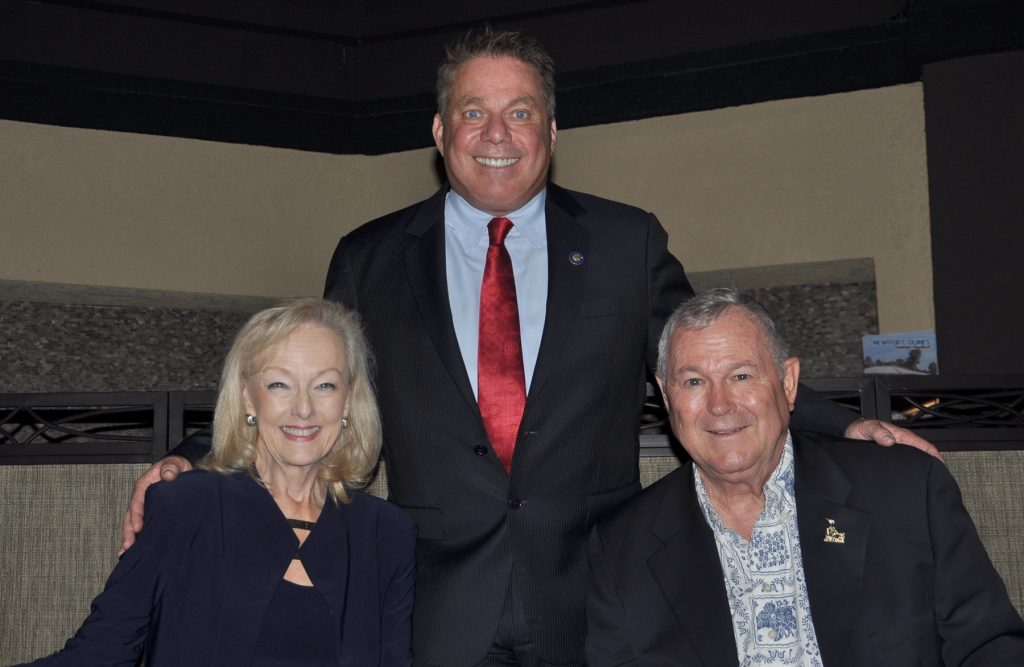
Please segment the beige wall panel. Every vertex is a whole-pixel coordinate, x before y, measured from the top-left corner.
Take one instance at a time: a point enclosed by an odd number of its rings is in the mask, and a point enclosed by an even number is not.
[[[325,271],[340,234],[366,220],[426,196],[436,188],[433,149],[378,157],[333,155],[263,147],[0,121],[0,201],[4,202],[0,220],[5,249],[0,279],[243,295],[283,296],[321,293]]]
[[[867,257],[875,259],[881,331],[886,332],[934,327],[923,96],[919,83],[873,90],[774,102],[561,132],[555,175],[560,184],[636,204],[656,213],[669,231],[671,248],[690,272]]]
[[[340,156],[280,149],[0,121],[0,228],[6,245],[0,279],[239,295],[280,296],[319,293],[328,262],[339,235],[366,220],[427,196],[437,187],[433,148],[382,156]],[[911,85],[775,102],[566,131],[559,136],[554,178],[565,186],[633,203],[657,213],[670,232],[670,246],[691,272],[874,257],[882,332],[934,327],[922,88]]]

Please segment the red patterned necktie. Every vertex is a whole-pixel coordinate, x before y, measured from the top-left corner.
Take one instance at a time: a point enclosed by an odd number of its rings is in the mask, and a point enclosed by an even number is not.
[[[481,290],[478,353],[478,405],[493,449],[506,470],[510,470],[513,453],[521,419],[525,405],[525,377],[522,354],[519,317],[512,263],[504,241],[513,224],[506,218],[495,218],[488,225],[490,243],[488,249]]]

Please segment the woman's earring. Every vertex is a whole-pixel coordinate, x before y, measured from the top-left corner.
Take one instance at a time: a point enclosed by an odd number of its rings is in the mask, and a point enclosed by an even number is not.
[[[347,418],[342,418],[341,423],[341,427],[344,429],[348,427],[348,422]]]
[[[245,422],[248,426],[252,427],[256,426],[257,422],[255,415],[249,414],[245,414]]]

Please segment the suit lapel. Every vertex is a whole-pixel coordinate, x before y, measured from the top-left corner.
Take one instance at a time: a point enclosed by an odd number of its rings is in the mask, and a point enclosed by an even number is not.
[[[224,562],[230,563],[224,587],[224,604],[215,654],[214,664],[249,664],[270,601],[285,572],[298,543],[269,493],[244,474],[237,474],[227,479],[224,485],[223,525],[230,534],[225,535],[225,544],[230,547]]]
[[[545,211],[549,266],[548,291],[544,329],[530,390],[531,395],[536,394],[556,364],[562,348],[573,330],[572,322],[577,318],[587,264],[586,259],[589,243],[589,231],[574,219],[584,211],[565,191],[549,183]],[[475,407],[476,403],[452,322],[446,276],[444,211],[445,191],[441,190],[422,205],[407,227],[411,240],[404,254],[405,268],[423,323],[451,376],[468,403]],[[578,252],[583,259],[583,264],[574,264],[569,257]]]
[[[467,402],[476,408],[477,402],[472,390],[453,325],[447,285],[444,213],[445,190],[442,189],[422,205],[407,227],[410,242],[404,253],[405,266],[410,286],[415,297],[422,321],[451,377]]]
[[[814,625],[823,663],[827,665],[845,665],[851,637],[863,612],[863,578],[868,541],[870,537],[870,516],[845,504],[852,488],[850,480],[819,443],[794,434],[794,446],[796,473],[796,499],[802,557]],[[823,539],[831,518],[837,530],[844,534],[844,543],[827,542]]]
[[[331,610],[338,624],[339,637],[343,637],[343,664],[366,664],[370,662],[372,636],[363,628],[362,615],[358,609],[351,609],[347,601],[358,599],[358,595],[350,595],[349,589],[352,585],[351,572],[350,516],[352,505],[338,506],[327,498],[323,511],[324,515],[302,546],[301,553],[304,567]],[[374,577],[375,573],[363,572],[363,577]],[[361,502],[361,498],[355,497],[351,503]]]
[[[579,317],[579,304],[588,267],[586,262],[589,246],[589,231],[575,219],[584,212],[577,202],[564,190],[553,184],[548,184],[545,211],[548,258],[548,291],[544,327],[540,346],[527,400],[527,412],[530,405],[530,397],[537,394],[560,358],[563,347],[575,328],[572,323]]]
[[[648,559],[648,565],[676,619],[681,633],[704,665],[714,667],[736,664],[737,654],[724,580],[713,535],[704,518],[697,501],[691,463],[681,470],[671,491],[666,494],[652,525],[652,533],[665,545]]]

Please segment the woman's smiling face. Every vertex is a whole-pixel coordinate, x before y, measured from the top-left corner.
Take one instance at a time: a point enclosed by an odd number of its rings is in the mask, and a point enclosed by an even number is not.
[[[320,325],[302,325],[274,348],[265,366],[248,380],[243,391],[247,411],[257,418],[257,455],[282,466],[308,467],[316,465],[328,454],[340,435],[342,419],[347,416],[350,390],[344,344],[335,333]]]

